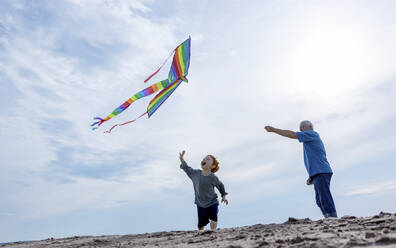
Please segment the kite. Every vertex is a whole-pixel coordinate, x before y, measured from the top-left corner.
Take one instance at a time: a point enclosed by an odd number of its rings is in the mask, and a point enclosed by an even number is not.
[[[97,129],[104,122],[118,115],[128,108],[134,101],[160,91],[150,102],[147,108],[147,111],[135,119],[121,124],[115,124],[105,133],[110,133],[112,129],[118,126],[122,126],[133,122],[147,114],[149,119],[153,115],[156,110],[163,104],[182,82],[188,82],[187,77],[190,61],[191,36],[190,37],[174,49],[170,55],[160,67],[144,81],[145,83],[158,73],[172,55],[173,53],[173,59],[167,79],[158,82],[142,90],[135,94],[112,112],[106,118],[94,117],[95,122],[91,125],[93,130]]]

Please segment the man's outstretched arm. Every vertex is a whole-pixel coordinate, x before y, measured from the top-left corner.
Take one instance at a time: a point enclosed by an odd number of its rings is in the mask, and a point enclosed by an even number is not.
[[[269,132],[273,132],[279,135],[290,138],[295,139],[297,139],[297,135],[296,132],[288,130],[284,130],[275,128],[271,126],[265,126],[265,130],[267,130]]]

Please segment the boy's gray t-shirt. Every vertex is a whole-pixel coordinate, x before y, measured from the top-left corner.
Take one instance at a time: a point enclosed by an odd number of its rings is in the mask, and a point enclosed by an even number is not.
[[[218,189],[222,196],[227,195],[223,184],[214,173],[209,174],[211,175],[205,176],[202,175],[202,170],[198,169],[193,169],[188,166],[186,162],[185,162],[180,165],[181,170],[182,168],[190,178],[192,180],[195,193],[195,204],[200,207],[206,208],[214,204],[218,204],[217,195],[214,190],[214,186]]]

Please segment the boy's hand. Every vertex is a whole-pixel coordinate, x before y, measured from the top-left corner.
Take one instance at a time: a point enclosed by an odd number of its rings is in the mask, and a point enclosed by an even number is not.
[[[223,196],[221,202],[226,204],[227,206],[228,204],[228,199],[227,201],[226,196]]]
[[[306,183],[308,186],[313,184],[313,182],[311,178],[309,177],[306,182]]]
[[[184,158],[185,151],[183,150],[180,154],[179,152],[179,156],[181,163],[184,163],[185,162],[183,156]]]
[[[264,129],[269,132],[273,132],[274,130],[275,129],[271,126],[265,126]]]

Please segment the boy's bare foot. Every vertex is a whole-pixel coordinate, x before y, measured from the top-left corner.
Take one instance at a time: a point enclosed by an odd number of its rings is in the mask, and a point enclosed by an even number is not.
[[[212,221],[211,220],[210,225],[211,230],[213,230],[217,229],[217,222],[213,221]]]

